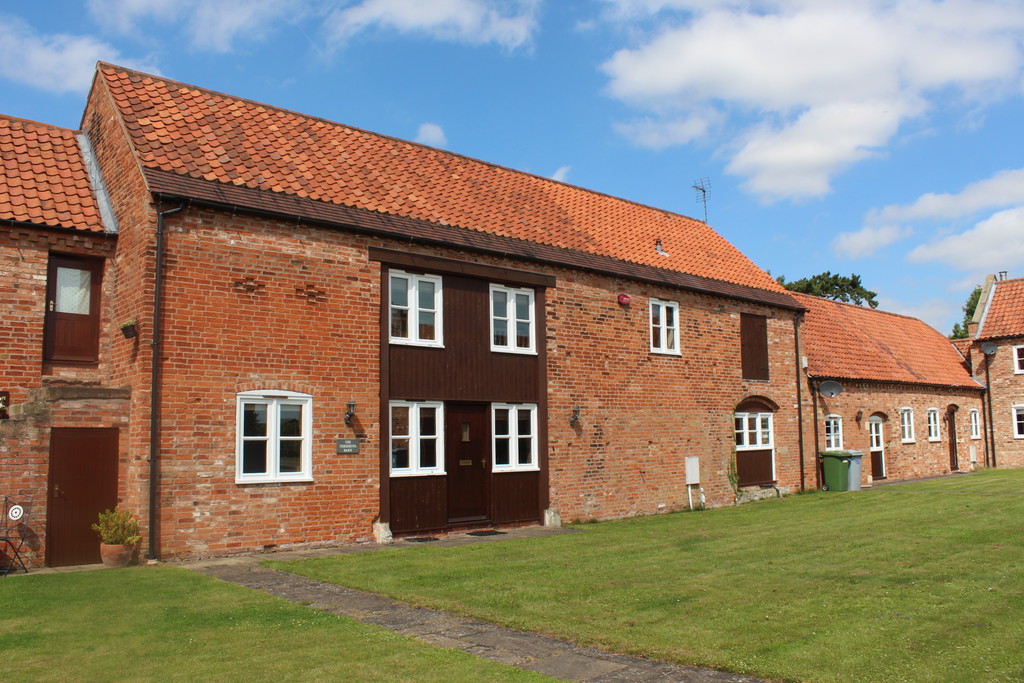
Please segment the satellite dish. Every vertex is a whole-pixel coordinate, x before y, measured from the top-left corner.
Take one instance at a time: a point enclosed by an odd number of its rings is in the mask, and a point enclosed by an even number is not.
[[[842,393],[843,389],[842,385],[838,382],[829,380],[821,383],[818,388],[820,394],[827,397],[835,397]]]
[[[999,347],[995,344],[990,342],[986,342],[981,345],[982,352],[986,355],[991,355],[995,354]]]

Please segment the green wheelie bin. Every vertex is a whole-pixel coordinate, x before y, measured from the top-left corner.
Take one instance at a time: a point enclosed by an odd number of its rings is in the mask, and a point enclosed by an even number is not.
[[[822,462],[823,477],[822,490],[833,491],[847,491],[849,486],[850,455],[844,451],[821,451],[820,455]]]

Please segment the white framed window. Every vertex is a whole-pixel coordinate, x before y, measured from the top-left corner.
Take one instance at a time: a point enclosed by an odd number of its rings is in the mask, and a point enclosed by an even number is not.
[[[493,463],[492,468],[495,473],[521,471],[534,471],[539,469],[537,427],[537,406],[533,404],[497,404],[492,404],[492,443]]]
[[[236,483],[312,481],[311,455],[312,445],[312,396],[296,392],[266,390],[237,393],[236,432]]]
[[[416,275],[395,270],[390,273],[389,286],[390,290],[389,337],[391,343],[438,347],[443,346],[442,329],[443,331],[442,277],[433,275]]]
[[[912,408],[902,408],[900,412],[901,438],[902,443],[915,443],[914,417]]]
[[[928,441],[940,441],[939,411],[935,408],[929,408],[927,412]]]
[[[825,435],[825,446],[826,450],[841,450],[843,446],[842,417],[838,415],[828,415],[825,419],[824,423]]]
[[[970,439],[980,439],[981,437],[980,414],[978,409],[973,409],[969,411]]]
[[[879,418],[869,418],[869,449],[872,451],[878,451],[883,450],[884,445],[883,436],[883,421]]]
[[[423,402],[403,401],[393,401],[389,403],[390,425],[389,450],[391,454],[390,467],[391,476],[410,476],[441,475],[445,474],[444,461],[444,442],[443,435],[444,413],[443,403],[434,401]]]
[[[1013,411],[1014,438],[1020,439],[1024,439],[1024,405],[1016,405],[1012,407]]]
[[[773,447],[773,413],[766,413],[736,412],[734,416],[734,427],[735,441],[737,450],[760,450]]]
[[[535,339],[535,319],[534,290],[527,288],[518,289],[490,284],[491,351],[530,354],[536,354]]]
[[[1013,352],[1014,374],[1024,374],[1024,345],[1013,346]]]
[[[651,298],[650,303],[650,352],[680,355],[679,342],[678,302],[665,301]]]

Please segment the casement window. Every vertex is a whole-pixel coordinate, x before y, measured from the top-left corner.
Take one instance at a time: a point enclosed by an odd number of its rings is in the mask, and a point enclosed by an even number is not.
[[[882,416],[874,415],[869,418],[869,452],[871,468],[871,476],[875,479],[884,479],[887,477],[885,460],[883,431],[884,429],[884,422]]]
[[[312,440],[312,399],[310,395],[289,391],[274,391],[269,390],[237,393],[236,483],[307,481],[312,480],[311,456]]]
[[[873,451],[883,449],[883,421],[879,418],[871,418],[869,422],[869,449]]]
[[[1024,439],[1024,405],[1014,405],[1013,411],[1014,438],[1020,439]]]
[[[390,404],[390,436],[389,441],[391,457],[390,476],[409,476],[444,475],[444,442],[442,431],[444,420],[444,410],[442,402],[426,402],[394,401]]]
[[[539,469],[537,427],[537,406],[533,404],[492,404],[492,439],[493,469],[494,473],[521,471],[535,471]]]
[[[740,317],[741,327],[740,331],[742,378],[746,380],[765,381],[769,380],[768,336],[767,331],[767,316],[742,313]]]
[[[913,443],[915,440],[914,421],[913,410],[910,408],[902,408],[900,412],[901,438],[901,443]]]
[[[44,343],[44,359],[55,361],[82,362],[97,362],[99,353],[101,282],[104,264],[103,260],[53,254],[49,258]]]
[[[842,419],[840,415],[830,415],[825,418],[824,424],[825,434],[825,450],[841,450],[843,446]]]
[[[980,413],[976,408],[969,411],[970,439],[981,439]]]
[[[432,275],[415,275],[399,271],[392,271],[390,275],[390,343],[438,347],[443,346],[442,332],[443,328],[442,311],[442,277]]]
[[[773,422],[773,414],[768,406],[757,400],[748,400],[739,406],[734,414],[734,436],[736,452],[736,469],[739,486],[762,485],[771,485],[775,480]]]
[[[931,407],[927,412],[928,441],[940,441],[939,410]]]
[[[1024,345],[1019,345],[1014,347],[1013,348],[1013,352],[1014,374],[1024,374]]]
[[[535,319],[534,290],[527,288],[517,289],[491,284],[490,289],[491,351],[530,354],[536,353],[535,344]]]
[[[678,302],[663,301],[651,298],[650,303],[650,351],[654,353],[674,354],[680,355],[679,342]]]

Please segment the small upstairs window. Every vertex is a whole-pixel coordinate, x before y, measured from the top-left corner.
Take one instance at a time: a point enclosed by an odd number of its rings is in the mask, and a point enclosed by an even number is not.
[[[442,333],[442,277],[432,275],[416,275],[394,270],[390,275],[390,343],[438,347],[443,346]]]
[[[535,353],[535,333],[534,290],[527,288],[517,289],[491,284],[490,289],[491,351],[530,354]]]
[[[671,354],[680,355],[679,341],[678,302],[664,301],[651,298],[650,303],[650,352],[655,353]]]
[[[1013,350],[1014,374],[1024,374],[1024,345],[1019,345],[1012,348]]]

